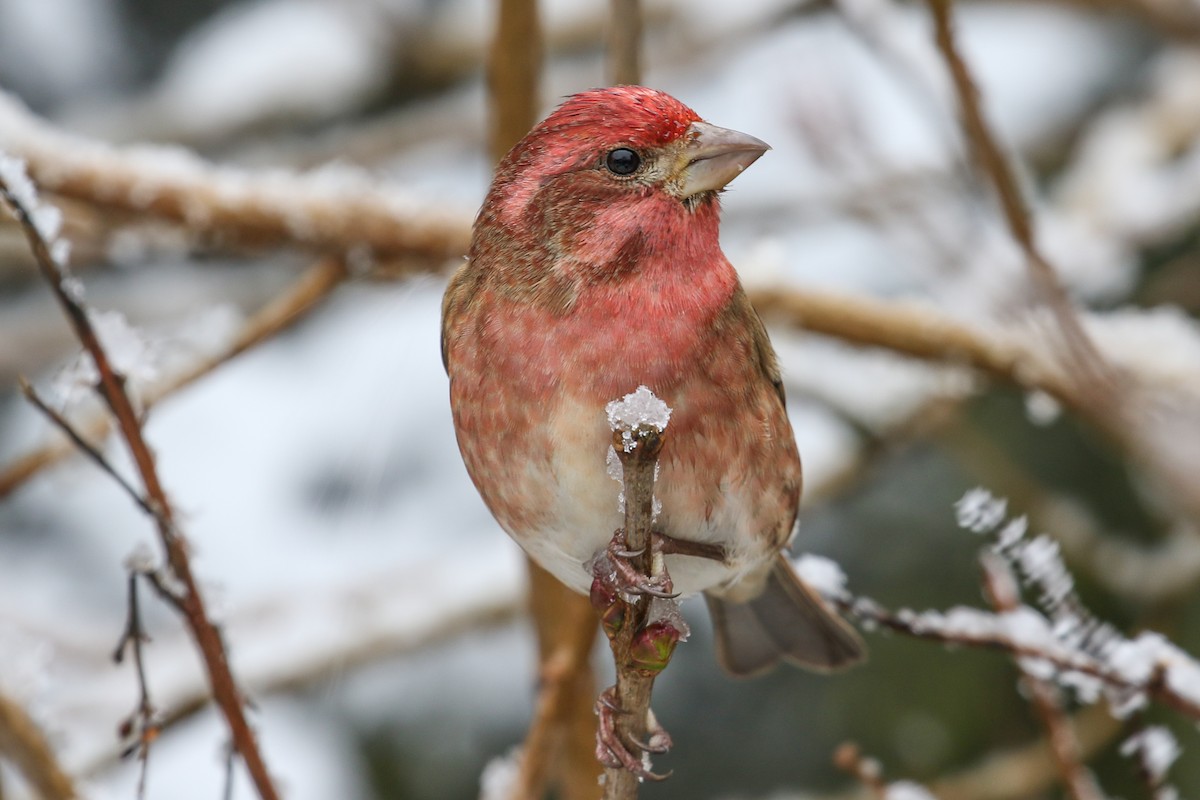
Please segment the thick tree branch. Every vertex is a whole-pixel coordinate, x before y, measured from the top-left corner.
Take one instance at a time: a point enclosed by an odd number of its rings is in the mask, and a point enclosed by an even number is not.
[[[257,246],[302,246],[343,255],[359,255],[381,260],[415,257],[439,263],[465,254],[470,236],[465,216],[439,212],[362,175],[318,173],[302,176],[281,172],[251,172],[210,164],[191,154],[160,148],[111,146],[66,133],[34,117],[13,98],[0,92],[0,146],[26,160],[32,178],[55,193],[100,207],[150,215],[180,223],[189,230],[225,242]]]

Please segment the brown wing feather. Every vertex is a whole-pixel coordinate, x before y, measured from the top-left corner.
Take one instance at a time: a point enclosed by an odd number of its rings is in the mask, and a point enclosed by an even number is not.
[[[464,304],[469,301],[469,296],[474,290],[475,276],[469,261],[458,268],[449,281],[442,302],[441,327],[441,338],[440,343],[442,360],[444,368],[449,375],[449,340],[452,328],[457,320]]]

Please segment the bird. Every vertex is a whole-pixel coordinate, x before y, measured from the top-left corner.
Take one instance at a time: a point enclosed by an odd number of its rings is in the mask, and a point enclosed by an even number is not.
[[[785,555],[796,528],[802,481],[801,463],[787,411],[779,363],[764,327],[719,244],[720,195],[728,183],[771,148],[753,136],[713,125],[666,92],[636,85],[582,91],[569,97],[515,145],[501,161],[473,225],[469,255],[447,285],[442,304],[442,350],[457,441],[469,476],[495,519],[534,561],[571,589],[586,594],[594,579],[588,565],[604,551],[623,519],[606,462],[612,439],[604,406],[644,385],[672,409],[655,488],[657,534],[679,545],[664,559],[676,593],[704,593],[713,624],[717,662],[730,676],[755,676],[784,661],[819,671],[842,669],[865,657],[861,638],[796,572]]]

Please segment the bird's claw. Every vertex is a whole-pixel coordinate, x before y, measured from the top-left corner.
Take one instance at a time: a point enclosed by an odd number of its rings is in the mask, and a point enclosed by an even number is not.
[[[624,769],[644,781],[663,781],[670,777],[673,772],[655,773],[650,769],[648,753],[661,754],[667,752],[672,745],[671,736],[657,723],[652,713],[647,716],[649,740],[645,742],[621,733],[618,729],[615,720],[616,715],[629,713],[621,709],[616,697],[616,686],[603,691],[596,702],[595,709],[599,719],[597,731],[596,757],[603,766],[616,769]]]
[[[604,567],[605,576],[612,580],[616,592],[627,595],[644,595],[666,599],[676,598],[680,594],[672,592],[672,585],[668,575],[656,576],[648,576],[635,569],[628,561],[647,552],[647,548],[632,550],[626,548],[623,532],[618,531],[613,537],[606,549],[607,559],[600,559],[593,570],[595,577],[600,577],[601,567]],[[650,548],[652,552],[658,552],[662,536],[656,534],[652,536]]]

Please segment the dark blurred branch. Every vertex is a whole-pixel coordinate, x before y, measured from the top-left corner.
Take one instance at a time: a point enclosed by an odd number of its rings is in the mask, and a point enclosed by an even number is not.
[[[519,770],[511,794],[514,800],[541,797],[551,788],[565,800],[595,800],[599,795],[597,780],[599,770],[593,755],[592,740],[595,723],[592,709],[595,681],[589,658],[597,630],[596,617],[586,598],[571,591],[527,557],[530,611],[537,635],[540,687],[533,720],[521,751]],[[540,94],[543,41],[537,0],[501,0],[487,63],[489,98],[489,151],[496,163],[531,129],[540,114]]]
[[[136,567],[129,570],[127,588],[127,609],[126,626],[113,653],[113,660],[120,665],[128,652],[132,653],[139,692],[138,702],[133,713],[122,722],[120,729],[123,737],[132,735],[133,743],[126,752],[136,754],[140,764],[138,787],[138,798],[144,797],[150,747],[158,737],[161,731],[155,708],[151,700],[145,667],[143,645],[150,640],[143,626],[138,591],[138,583],[142,576]]]
[[[1039,739],[1033,743],[1014,749],[997,752],[962,770],[929,782],[929,787],[938,800],[1016,800],[1042,794],[1049,790],[1061,775],[1047,741]],[[1094,756],[1110,744],[1122,727],[1106,707],[1099,705],[1081,709],[1068,719],[1074,736],[1080,743],[1084,759]]]
[[[539,661],[540,686],[533,718],[523,745],[517,777],[509,795],[512,800],[543,797],[554,779],[563,800],[593,800],[599,795],[598,772],[592,746],[594,718],[591,712],[595,682],[590,665],[592,647],[596,637],[596,615],[587,603],[577,601],[573,598],[550,618],[545,603],[534,607],[544,609],[536,620],[541,646]],[[538,568],[530,574],[531,593],[534,598],[554,597],[568,591],[549,573]],[[553,586],[536,586],[546,582],[553,582]]]
[[[1164,398],[1146,394],[1128,372],[1118,372],[1101,354],[1082,325],[1073,302],[1035,241],[1035,227],[1010,163],[983,113],[977,86],[959,52],[955,39],[950,0],[928,0],[934,21],[936,45],[944,58],[956,92],[963,128],[975,158],[994,187],[1010,233],[1023,252],[1031,280],[1046,308],[1050,311],[1061,343],[1062,363],[1061,370],[1074,384],[1074,398],[1099,427],[1118,441],[1165,486],[1161,494],[1183,517],[1200,520],[1200,482],[1194,450],[1200,440],[1174,441],[1200,425],[1200,398]],[[1182,450],[1178,456],[1171,448]]]
[[[114,369],[93,327],[87,311],[71,289],[51,248],[31,216],[35,210],[14,195],[7,183],[0,181],[0,195],[13,210],[23,227],[39,267],[80,341],[91,357],[99,377],[97,389],[116,419],[145,488],[144,504],[151,509],[173,580],[180,584],[181,611],[205,663],[214,698],[226,719],[235,745],[248,770],[262,800],[276,800],[278,796],[260,753],[255,735],[245,717],[242,698],[229,667],[227,655],[221,636],[208,616],[205,603],[192,572],[188,552],[175,524],[173,509],[158,476],[153,455],[142,434],[140,418],[125,389],[124,380]]]
[[[607,53],[609,82],[613,85],[633,85],[640,84],[642,80],[641,57],[642,27],[642,13],[640,0],[610,0],[610,11],[607,30]]]
[[[493,161],[498,162],[532,127],[540,115],[540,73],[542,62],[542,37],[537,0],[499,0],[494,38],[487,61],[487,74],[490,113],[489,144]]]
[[[1054,369],[1055,365],[1011,337],[1003,337],[940,313],[934,307],[817,291],[779,288],[775,289],[750,289],[748,293],[755,308],[766,318],[777,318],[799,328],[863,346],[880,347],[932,362],[973,367],[1005,382],[1031,389],[1040,389],[1074,410],[1087,413],[1089,409],[1077,395],[1075,386]]]

